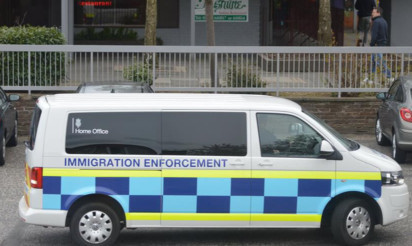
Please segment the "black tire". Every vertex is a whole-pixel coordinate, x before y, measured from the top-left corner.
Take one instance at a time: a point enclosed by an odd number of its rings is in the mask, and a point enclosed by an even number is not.
[[[359,245],[363,245],[369,242],[372,236],[374,231],[375,219],[374,214],[371,208],[368,203],[360,199],[353,198],[351,199],[347,199],[338,204],[333,213],[332,216],[331,230],[334,237],[339,244],[355,246]]]
[[[18,128],[17,130],[18,124],[17,120],[16,118],[14,125],[14,127],[12,135],[7,144],[8,147],[13,147],[17,146],[18,142]]]
[[[73,239],[77,245],[113,245],[118,238],[121,228],[119,218],[116,212],[109,206],[103,203],[94,202],[92,203],[88,203],[78,208],[75,212],[70,223],[70,232]]]
[[[399,163],[404,163],[406,160],[406,152],[400,149],[399,148],[397,144],[397,137],[395,131],[392,136],[392,158]]]
[[[391,142],[385,135],[383,135],[382,131],[379,117],[377,117],[375,127],[375,135],[377,143],[382,146],[388,146],[392,143]]]
[[[1,139],[0,142],[0,166],[3,166],[5,163],[6,155],[6,151],[5,147],[6,147],[5,135],[6,134],[2,133],[0,139]]]

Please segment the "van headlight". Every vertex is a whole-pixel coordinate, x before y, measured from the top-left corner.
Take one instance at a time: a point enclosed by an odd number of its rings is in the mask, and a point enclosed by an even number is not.
[[[402,171],[398,171],[396,172],[381,172],[382,178],[382,185],[401,185],[405,183]]]

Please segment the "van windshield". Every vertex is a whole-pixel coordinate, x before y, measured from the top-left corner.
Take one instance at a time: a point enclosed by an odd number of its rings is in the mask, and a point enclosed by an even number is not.
[[[354,141],[350,140],[346,138],[337,131],[327,124],[321,119],[319,118],[315,115],[305,110],[302,111],[320,124],[331,134],[335,136],[344,147],[350,151],[352,151],[356,150],[360,148],[360,145]]]
[[[36,140],[37,131],[42,111],[36,104],[33,114],[30,127],[30,136],[28,144],[29,149],[32,150],[34,149],[35,140]]]

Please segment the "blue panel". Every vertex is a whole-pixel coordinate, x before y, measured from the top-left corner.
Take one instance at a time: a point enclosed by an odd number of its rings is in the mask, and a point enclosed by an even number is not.
[[[61,210],[61,197],[60,195],[48,194],[44,194],[43,197],[43,209],[60,210]]]
[[[262,178],[263,179],[257,178],[259,179],[251,179],[251,195],[254,196],[263,196],[264,194],[264,179]]]
[[[197,178],[197,195],[204,196],[230,196],[231,190],[231,179],[229,178]]]
[[[297,206],[297,213],[304,214],[322,214],[323,211],[326,205],[331,198],[329,197],[298,197]]]
[[[161,196],[130,196],[129,205],[129,212],[152,212],[157,213],[162,212],[161,209]]]
[[[327,179],[300,179],[299,182],[299,187],[298,196],[303,196],[322,197],[330,197],[331,193],[331,180]]]
[[[250,196],[231,196],[230,199],[230,213],[250,213],[251,207],[251,201]]]
[[[61,188],[61,194],[68,195],[82,195],[86,194],[95,193],[95,178],[93,177],[62,177]]]
[[[115,200],[119,202],[123,209],[125,213],[128,213],[129,211],[129,196],[127,195],[111,195],[111,197],[115,199]]]
[[[267,196],[278,196],[285,197],[289,196],[292,197],[296,197],[298,193],[298,179],[265,179],[264,188],[264,195]]]
[[[374,198],[379,198],[381,197],[381,193],[382,181],[380,180],[365,180],[365,192],[369,195]]]
[[[129,183],[130,181],[130,195],[162,195],[162,178],[151,178],[153,177],[147,178],[137,178],[131,177]]]
[[[252,196],[251,199],[251,213],[263,213],[264,211],[264,197],[262,196]]]
[[[251,179],[245,178],[232,178],[231,181],[231,195],[234,196],[250,196],[251,192]]]
[[[164,178],[164,195],[197,195],[197,179],[195,178]]]
[[[64,210],[69,210],[70,206],[78,199],[82,197],[81,195],[62,195],[61,198],[61,209]]]
[[[365,181],[363,180],[352,180],[348,179],[350,180],[336,180],[336,193],[339,194],[352,191],[363,192],[361,193],[365,192]]]
[[[163,196],[163,212],[168,213],[196,213],[197,209],[197,197],[195,196]]]
[[[229,213],[230,211],[230,197],[228,196],[198,196],[197,199],[197,212],[200,213]]]
[[[264,200],[264,213],[288,213],[295,214],[297,210],[297,197],[265,197]]]
[[[129,178],[121,177],[114,178],[110,177],[106,177],[100,178],[102,177],[97,177],[96,180],[96,192],[101,194],[114,195],[128,195],[129,193]]]
[[[43,179],[43,194],[61,194],[61,177],[56,177],[44,176]]]

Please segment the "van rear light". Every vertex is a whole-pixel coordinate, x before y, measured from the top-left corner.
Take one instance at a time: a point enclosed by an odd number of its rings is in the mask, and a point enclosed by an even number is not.
[[[30,183],[32,188],[35,188],[42,189],[42,168],[38,167],[35,167],[31,169],[30,176]]]
[[[408,122],[411,122],[412,124],[412,111],[407,108],[401,108],[400,110],[400,114],[402,119]]]

